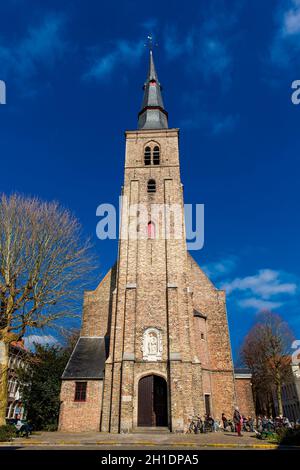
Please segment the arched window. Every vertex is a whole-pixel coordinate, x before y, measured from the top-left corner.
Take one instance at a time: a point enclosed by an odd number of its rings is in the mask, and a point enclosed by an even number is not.
[[[150,165],[151,163],[151,148],[147,146],[145,149],[144,154],[144,164],[146,165]]]
[[[147,192],[150,193],[155,193],[156,191],[156,184],[155,180],[151,179],[148,181],[147,188]]]
[[[154,223],[150,221],[148,224],[147,229],[147,234],[148,238],[153,239],[155,238],[155,225]]]
[[[160,163],[160,150],[158,146],[155,146],[153,150],[153,164],[155,165],[159,165]]]

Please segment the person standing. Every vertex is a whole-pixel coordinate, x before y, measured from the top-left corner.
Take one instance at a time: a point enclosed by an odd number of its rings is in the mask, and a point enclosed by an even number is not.
[[[243,436],[242,435],[241,433],[242,423],[242,417],[239,411],[239,409],[240,408],[236,407],[234,412],[233,419],[236,429],[237,432],[239,437]]]
[[[250,432],[254,432],[254,419],[250,416],[248,416],[248,422],[250,430]]]
[[[223,412],[222,414],[222,418],[221,418],[223,423],[223,427],[224,431],[226,431],[228,426],[228,421],[225,414]]]

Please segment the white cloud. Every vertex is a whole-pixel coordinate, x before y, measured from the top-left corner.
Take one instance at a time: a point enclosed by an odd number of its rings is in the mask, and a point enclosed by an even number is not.
[[[50,68],[54,66],[57,60],[62,58],[65,52],[67,45],[63,38],[63,33],[64,17],[52,14],[44,17],[42,22],[37,26],[28,29],[22,40],[11,44],[0,45],[0,56],[1,70],[2,74],[7,75],[12,74],[16,80],[20,81],[29,79],[37,74],[41,67]]]
[[[243,8],[243,1],[231,1],[229,10],[224,3],[217,0],[211,0],[195,14],[195,20],[192,19],[190,28],[185,32],[175,24],[170,24],[163,30],[164,48],[166,55],[169,60],[177,60],[179,56],[184,56],[184,62],[187,72],[191,72],[193,76],[201,75],[204,79],[209,80],[218,77],[223,88],[226,88],[231,82],[231,78],[233,62],[233,56],[232,45],[237,39],[237,25],[240,17],[240,13]]]
[[[232,84],[234,58],[233,53],[233,48],[237,40],[236,26],[240,15],[241,2],[232,2],[230,13],[220,2],[211,2],[205,10],[201,10],[201,18],[193,23],[189,29],[184,32],[174,24],[167,26],[163,32],[165,53],[168,60],[183,64],[186,72],[192,82],[198,77],[209,84],[214,83],[214,93],[213,100],[217,100],[216,95],[221,95],[229,89]],[[211,88],[208,88],[207,93],[200,96],[199,91],[199,84],[195,83],[195,87],[183,92],[182,98],[186,105],[186,114],[181,121],[180,127],[200,130],[207,135],[214,137],[232,132],[239,124],[240,116],[230,111],[226,112],[224,108],[220,111],[205,110],[205,105],[210,99]]]
[[[207,30],[204,22],[198,29],[194,29],[180,36],[175,25],[169,26],[165,29],[164,36],[164,48],[167,59],[172,60],[177,59],[184,54],[185,60],[189,65],[187,70],[197,70],[197,73],[202,75],[205,79],[210,80],[214,75],[220,78],[224,81],[230,80],[230,71],[232,63],[232,58],[229,45],[222,36],[222,32],[219,30],[219,26],[216,22],[215,28]]]
[[[163,49],[168,60],[179,60],[179,56],[185,56],[184,66],[187,71],[192,71],[193,76],[196,72],[208,80],[218,76],[223,87],[231,81],[231,69],[233,62],[231,44],[236,33],[234,28],[238,19],[241,1],[232,2],[230,12],[221,5],[219,1],[212,1],[206,9],[201,9],[196,17],[201,17],[198,21],[194,21],[188,30],[182,32],[177,23],[159,24],[158,18],[154,17],[147,18],[139,25],[143,30],[143,38],[145,30],[148,34],[154,33],[153,41],[156,45],[156,38],[160,37],[159,46]],[[145,51],[145,39],[141,40],[139,35],[138,40],[132,42],[124,38],[112,44],[108,51],[94,56],[88,69],[83,76],[86,79],[94,79],[103,80],[123,64],[136,64]]]
[[[239,120],[239,117],[235,115],[236,116],[229,114],[231,115],[219,116],[212,116],[211,122],[212,124],[212,131],[211,131],[213,135],[217,135],[226,132],[230,132],[235,129],[236,126]]]
[[[289,9],[284,13],[283,18],[282,33],[287,36],[292,35],[296,35],[300,33],[300,1],[298,0],[292,0],[291,4]]]
[[[123,64],[134,66],[141,58],[145,48],[142,41],[131,43],[125,40],[119,40],[109,52],[94,58],[89,68],[82,78],[87,79],[105,80],[116,68]]]
[[[266,310],[272,310],[278,308],[282,305],[282,302],[274,302],[261,299],[253,297],[248,298],[242,299],[237,302],[240,307],[245,308],[252,308],[259,311]]]
[[[169,60],[177,59],[181,55],[185,54],[192,55],[195,48],[196,36],[194,31],[191,31],[183,37],[179,38],[177,28],[173,25],[169,25],[165,28],[164,35],[164,42],[163,40],[164,50],[166,55]]]
[[[260,269],[256,275],[241,278],[237,278],[232,281],[224,283],[222,287],[229,294],[235,290],[244,291],[249,291],[259,296],[263,299],[268,299],[275,295],[284,294],[292,295],[296,293],[297,285],[294,283],[288,282],[284,282],[281,278],[283,274],[279,271],[275,271],[270,269]]]
[[[226,44],[226,42],[216,37],[208,37],[203,41],[202,52],[202,56],[204,64],[204,72],[208,78],[212,75],[218,75],[224,77],[223,73],[227,72],[228,73],[232,63],[232,58],[230,53],[229,48]]]
[[[209,263],[203,266],[202,267],[203,271],[207,274],[208,277],[211,277],[215,279],[227,275],[235,269],[237,264],[237,257],[233,256],[232,256],[221,259],[220,261]]]
[[[282,271],[278,271],[270,269],[262,269],[252,276],[239,277],[221,284],[221,289],[226,290],[227,295],[230,295],[231,300],[235,302],[238,306],[244,309],[253,309],[258,311],[265,310],[271,310],[279,308],[291,300],[297,293],[297,284],[295,281],[295,277]]]
[[[276,27],[271,47],[270,56],[271,54],[271,62],[276,65],[282,67],[290,67],[300,53],[300,1],[298,0],[281,1],[275,15]]]
[[[35,343],[39,344],[44,345],[48,344],[51,345],[58,343],[57,339],[51,335],[30,335],[24,338],[25,346],[26,348],[30,349],[35,346],[34,345]]]

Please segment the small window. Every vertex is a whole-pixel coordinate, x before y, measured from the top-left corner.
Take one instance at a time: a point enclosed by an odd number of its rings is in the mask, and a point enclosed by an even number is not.
[[[155,237],[155,225],[154,223],[150,221],[148,224],[147,230],[147,234],[149,239],[154,239]]]
[[[205,400],[205,410],[207,415],[210,415],[211,411],[210,399],[210,395],[209,394],[205,394],[204,396]]]
[[[74,401],[82,402],[86,401],[87,382],[76,382],[75,385],[75,396]]]
[[[147,188],[147,192],[150,193],[155,193],[156,191],[156,184],[155,180],[151,179],[148,181]]]
[[[201,333],[201,339],[204,340],[204,333]]]
[[[160,163],[160,150],[158,146],[155,146],[153,150],[153,164],[155,165],[159,165]]]
[[[146,165],[150,165],[151,163],[151,149],[150,147],[146,147],[145,149],[144,156],[144,164]]]

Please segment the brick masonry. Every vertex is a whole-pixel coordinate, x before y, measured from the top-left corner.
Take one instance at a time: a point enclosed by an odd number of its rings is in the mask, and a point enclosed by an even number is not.
[[[239,407],[241,413],[247,417],[249,416],[254,417],[255,415],[255,410],[254,406],[252,390],[251,379],[250,377],[243,378],[235,377],[236,391],[236,400]]]
[[[84,402],[78,402],[74,401],[75,393],[75,381],[66,380],[62,382],[61,395],[61,403],[59,426],[59,431],[77,432],[81,430],[88,431],[99,431],[102,401],[102,397],[103,381],[97,380],[91,381],[93,380],[88,381],[87,386],[87,400]]]
[[[82,325],[82,336],[109,336],[109,354],[106,362],[103,389],[93,384],[86,408],[82,407],[80,413],[72,401],[73,394],[71,382],[64,382],[62,388],[61,429],[82,431],[92,428],[114,433],[131,431],[137,426],[138,414],[138,382],[144,375],[157,374],[166,379],[168,390],[168,424],[171,431],[182,432],[186,430],[192,415],[205,413],[204,394],[209,395],[212,415],[220,420],[222,411],[231,416],[236,402],[236,391],[227,320],[225,292],[217,290],[186,250],[184,217],[180,222],[183,235],[179,239],[158,237],[166,230],[166,220],[162,213],[154,220],[151,204],[176,204],[183,212],[183,189],[180,177],[178,139],[178,129],[132,131],[126,132],[126,150],[123,194],[133,209],[128,215],[123,204],[121,229],[140,233],[134,238],[127,236],[120,240],[117,263],[104,278],[95,291],[85,292]],[[150,327],[159,330],[162,340],[162,356],[159,361],[149,362],[143,359],[142,344],[144,331]],[[160,147],[160,165],[144,166],[144,150],[146,146]],[[154,222],[157,239],[145,238],[148,221]],[[156,181],[156,192],[149,194],[146,187],[150,178]],[[146,219],[141,221],[139,204],[144,204],[147,209]],[[237,386],[243,400],[252,399]],[[170,233],[174,234],[175,220],[171,218]],[[89,406],[94,403],[94,415],[90,415]],[[201,313],[201,317],[193,315],[195,310]]]

